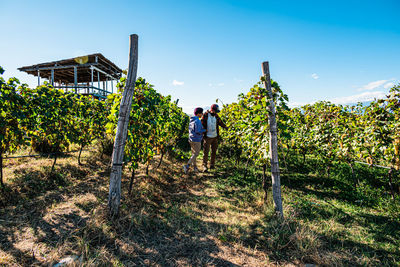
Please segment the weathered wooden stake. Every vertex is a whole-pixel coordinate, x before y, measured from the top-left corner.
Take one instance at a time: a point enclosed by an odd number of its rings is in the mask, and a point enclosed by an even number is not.
[[[262,62],[262,70],[264,78],[264,84],[268,94],[269,98],[269,114],[270,136],[269,144],[271,167],[272,186],[274,205],[275,209],[280,215],[283,219],[283,213],[281,193],[280,172],[279,168],[278,151],[277,126],[275,105],[271,88],[271,84],[269,66],[269,62]]]
[[[266,203],[268,199],[268,185],[267,181],[266,172],[267,164],[263,164],[263,172],[262,179],[264,194],[264,202]]]
[[[389,183],[389,184],[391,192],[392,200],[396,199],[395,198],[394,188],[393,186],[392,173],[394,169],[392,168],[391,167],[388,173]]]
[[[80,162],[81,156],[81,154],[84,147],[84,145],[81,145],[81,147],[79,151],[78,160],[78,164],[81,165],[82,165],[81,160]]]
[[[157,167],[157,169],[161,166],[165,152],[163,150],[161,153],[161,157],[159,163]]]
[[[1,190],[4,191],[4,187],[5,187],[3,180],[3,157],[1,153],[0,154],[0,182]]]
[[[51,170],[51,174],[53,174],[55,167],[56,162],[58,157],[58,149],[57,147],[57,151],[54,156],[54,159]]]
[[[135,176],[135,169],[133,169],[131,174],[131,178],[129,186],[128,194],[131,195],[132,187]]]
[[[126,139],[132,100],[134,93],[137,72],[138,58],[138,37],[135,33],[130,36],[130,42],[129,65],[127,78],[125,87],[121,101],[116,135],[113,148],[111,172],[110,179],[110,183],[108,203],[110,214],[113,218],[118,215],[121,196],[121,180],[124,150]]]

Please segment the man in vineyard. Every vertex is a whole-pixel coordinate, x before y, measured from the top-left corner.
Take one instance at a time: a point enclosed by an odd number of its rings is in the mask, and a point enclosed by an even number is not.
[[[219,107],[217,104],[213,104],[210,109],[203,116],[201,120],[203,126],[206,131],[204,139],[204,153],[203,160],[204,172],[208,172],[208,156],[211,145],[211,152],[210,169],[214,169],[215,165],[216,154],[218,145],[219,131],[219,125],[225,129],[227,128],[218,115],[219,111]]]
[[[203,114],[203,109],[199,107],[194,110],[194,116],[191,117],[189,127],[189,142],[191,147],[192,155],[187,164],[183,166],[183,167],[185,174],[187,173],[190,167],[192,164],[194,168],[194,172],[198,172],[197,166],[196,163],[197,156],[198,156],[201,149],[201,143],[203,136],[203,134],[205,131],[200,120]]]

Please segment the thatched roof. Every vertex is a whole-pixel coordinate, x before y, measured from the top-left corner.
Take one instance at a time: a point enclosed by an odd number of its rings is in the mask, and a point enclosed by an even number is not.
[[[18,70],[26,72],[35,76],[39,74],[41,78],[49,79],[51,76],[51,70],[54,69],[54,81],[64,83],[74,83],[74,69],[77,68],[77,82],[80,83],[91,82],[92,78],[91,76],[92,68],[94,69],[94,75],[93,79],[96,83],[98,80],[98,72],[100,77],[100,81],[113,80],[119,79],[123,71],[100,53],[99,53],[89,55],[73,58],[39,64],[18,68]]]

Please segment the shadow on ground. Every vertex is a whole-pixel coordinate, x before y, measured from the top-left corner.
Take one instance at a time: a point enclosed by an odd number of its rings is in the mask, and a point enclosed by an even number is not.
[[[330,178],[308,174],[311,170],[303,170],[303,173],[286,171],[281,174],[281,182],[284,187],[283,200],[285,205],[292,205],[286,211],[286,218],[284,222],[278,223],[273,213],[267,212],[264,218],[249,227],[253,230],[242,233],[240,239],[246,245],[267,251],[269,258],[279,263],[283,258],[288,261],[297,259],[305,263],[313,263],[321,265],[383,265],[394,266],[400,262],[400,221],[394,216],[374,209],[377,203],[373,196],[364,194],[362,188],[355,189],[352,185],[352,180],[345,182],[335,177]],[[251,202],[258,196],[251,197],[253,192],[261,189],[262,178],[261,167],[238,165],[228,160],[224,166],[220,166],[218,176],[219,180],[216,187],[221,195]],[[309,225],[327,225],[333,221],[334,225],[330,230],[328,225],[323,231],[309,228]],[[272,206],[271,193],[269,193],[268,204]],[[351,212],[346,211],[343,207],[347,207]],[[349,236],[354,233],[358,236]]]
[[[239,266],[217,255],[221,251],[214,237],[210,233],[218,232],[224,225],[202,221],[201,216],[195,218],[180,208],[180,204],[197,197],[191,194],[189,188],[193,182],[199,187],[207,177],[196,179],[192,177],[182,177],[180,170],[171,168],[171,162],[166,162],[160,169],[151,171],[150,176],[138,175],[131,195],[124,194],[119,218],[113,222],[108,218],[106,203],[108,191],[108,160],[91,159],[82,167],[69,162],[58,168],[56,175],[38,171],[28,168],[16,171],[14,182],[5,199],[9,202],[0,212],[0,255],[9,265],[39,265],[53,263],[68,255],[82,255],[85,262],[96,265],[108,265],[120,263],[126,265],[152,265],[171,266],[194,265]],[[127,191],[129,180],[125,175],[122,182],[123,192]]]
[[[295,176],[283,173],[282,182],[286,189],[303,195],[309,194],[325,200],[323,205],[299,199],[292,217],[289,213],[285,221],[277,220],[270,207],[253,209],[264,216],[247,227],[228,225],[207,219],[220,212],[225,212],[224,207],[211,204],[222,199],[231,206],[229,211],[240,213],[257,201],[261,178],[260,172],[246,170],[233,165],[219,165],[215,172],[198,175],[183,175],[179,163],[167,160],[157,170],[158,160],[153,161],[149,175],[145,175],[144,168],[138,170],[131,194],[127,193],[130,175],[127,169],[122,180],[122,199],[119,219],[112,221],[107,215],[107,206],[109,167],[109,158],[92,157],[81,167],[71,160],[58,167],[55,174],[50,175],[48,168],[41,171],[29,167],[16,170],[14,184],[2,199],[6,205],[0,212],[0,258],[8,260],[4,264],[24,266],[51,264],[68,255],[80,255],[88,265],[167,266],[243,266],[262,266],[272,262],[283,264],[315,263],[321,265],[362,265],[361,258],[367,255],[366,265],[395,265],[400,259],[399,251],[375,247],[351,240],[344,232],[332,230],[332,234],[321,233],[309,228],[304,222],[324,223],[332,219],[345,227],[360,226],[377,242],[388,244],[392,247],[398,245],[400,238],[400,223],[389,216],[367,213],[350,214],[332,204],[330,200],[349,202],[355,200],[347,195],[349,184],[339,181],[313,177],[302,174]],[[335,191],[323,191],[322,182],[328,187],[340,188]],[[216,195],[205,195],[203,191],[212,187]]]

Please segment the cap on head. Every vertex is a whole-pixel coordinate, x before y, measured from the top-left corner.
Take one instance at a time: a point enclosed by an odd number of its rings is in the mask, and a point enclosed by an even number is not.
[[[217,104],[212,104],[211,106],[211,110],[212,110],[217,113],[220,112],[219,107]]]
[[[195,107],[194,114],[195,115],[196,115],[200,113],[203,113],[203,108],[199,107],[197,107],[196,109]]]

